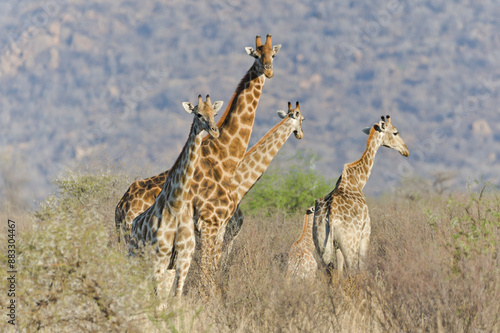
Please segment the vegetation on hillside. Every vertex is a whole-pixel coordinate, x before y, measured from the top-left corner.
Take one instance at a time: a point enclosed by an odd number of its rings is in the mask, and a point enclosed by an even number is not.
[[[380,115],[390,114],[411,151],[410,163],[403,168],[392,159],[382,159],[377,162],[387,173],[373,174],[371,192],[387,185],[388,176],[431,175],[434,171],[454,170],[458,176],[451,183],[464,189],[466,180],[484,176],[495,179],[500,158],[500,100],[498,63],[500,44],[500,7],[496,0],[418,1],[333,1],[327,0],[290,3],[284,0],[235,2],[226,0],[200,1],[57,1],[46,2],[4,1],[0,5],[0,123],[3,129],[0,139],[0,155],[19,155],[26,165],[25,173],[12,164],[11,169],[26,181],[25,191],[41,199],[50,193],[49,181],[66,169],[96,161],[122,166],[127,173],[154,164],[158,174],[173,164],[187,136],[190,120],[181,109],[181,102],[194,99],[201,93],[228,102],[238,82],[253,62],[243,48],[254,45],[255,35],[273,34],[273,43],[284,45],[274,62],[275,76],[267,81],[259,104],[252,142],[256,142],[276,121],[274,110],[285,108],[288,101],[300,101],[304,118],[304,140],[287,143],[296,148],[309,148],[322,157],[317,169],[325,173],[359,157],[364,147],[364,139],[359,130],[376,122]],[[137,171],[133,176],[146,177],[153,175]]]

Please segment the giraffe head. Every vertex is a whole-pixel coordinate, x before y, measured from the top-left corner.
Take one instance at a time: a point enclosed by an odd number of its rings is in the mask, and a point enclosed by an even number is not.
[[[363,129],[363,133],[370,134],[373,130],[375,135],[381,136],[382,141],[381,145],[390,148],[397,150],[400,154],[406,157],[410,155],[407,147],[400,135],[396,127],[392,124],[391,119],[389,115],[385,116],[387,117],[382,116],[381,118],[382,120],[372,126],[372,128],[367,128]]]
[[[200,94],[198,97],[198,105],[194,106],[189,102],[183,102],[182,104],[184,108],[187,112],[195,115],[194,123],[199,132],[204,130],[208,132],[212,137],[217,138],[219,137],[219,130],[214,119],[217,113],[223,105],[223,101],[217,101],[212,104],[209,95],[206,96],[206,102],[202,102],[202,97]]]
[[[291,104],[292,103],[288,102],[288,112],[286,113],[282,110],[277,111],[278,115],[283,119],[287,117],[293,120],[293,128],[294,126],[293,132],[295,136],[298,140],[303,138],[302,123],[305,118],[302,115],[300,109],[299,103],[297,100],[296,104],[296,108],[294,109],[291,108]]]
[[[246,47],[246,52],[251,56],[255,58],[256,67],[260,74],[264,74],[268,78],[272,78],[274,74],[273,71],[273,60],[275,56],[279,51],[281,47],[281,44],[279,45],[272,46],[271,36],[269,33],[266,37],[266,41],[265,44],[262,44],[260,36],[256,36],[256,47],[255,51],[252,47]]]

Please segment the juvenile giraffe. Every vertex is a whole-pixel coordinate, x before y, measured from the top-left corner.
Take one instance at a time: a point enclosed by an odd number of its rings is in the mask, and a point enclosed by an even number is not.
[[[283,120],[266,133],[246,154],[238,167],[232,180],[235,187],[233,194],[234,201],[239,205],[247,193],[255,184],[266,170],[272,160],[293,132],[297,139],[303,139],[302,123],[305,119],[300,110],[299,102],[296,102],[296,106],[293,110],[289,101],[287,113],[281,110],[277,113]],[[231,251],[233,242],[240,230],[244,220],[244,216],[238,206],[236,210],[227,225],[223,245],[225,254]]]
[[[303,279],[312,280],[315,278],[317,269],[317,263],[313,253],[314,253],[315,247],[312,234],[312,226],[313,224],[315,207],[310,207],[306,211],[302,233],[298,240],[293,244],[289,252],[288,261],[287,275]]]
[[[162,301],[165,297],[167,290],[174,282],[174,287],[172,291],[174,295],[181,296],[184,283],[190,264],[195,245],[194,227],[192,221],[192,210],[187,206],[186,201],[194,172],[194,166],[199,158],[203,130],[207,131],[211,137],[219,137],[219,131],[214,120],[215,115],[222,105],[221,101],[212,104],[208,95],[204,104],[200,95],[198,99],[198,105],[194,106],[188,102],[183,103],[185,110],[195,116],[186,144],[167,177],[162,190],[153,204],[133,221],[132,236],[130,243],[130,252],[133,253],[139,246],[148,244],[154,245],[153,252],[154,276],[157,286],[157,294]],[[173,275],[167,273],[167,269],[171,269],[170,265],[174,262],[174,256],[176,256],[175,275],[175,281],[172,281]]]
[[[391,121],[390,115],[371,127],[363,130],[368,136],[366,150],[358,161],[346,164],[334,190],[323,198],[316,200],[313,229],[313,237],[316,248],[324,265],[333,265],[341,276],[344,262],[347,269],[353,271],[363,268],[364,261],[368,249],[371,230],[371,223],[367,205],[362,191],[370,175],[378,147],[383,146],[397,150],[402,156],[409,157],[409,152],[398,131]]]
[[[256,50],[251,47],[246,48],[247,53],[255,59],[254,63],[244,76],[237,88],[224,114],[218,123],[220,134],[219,138],[207,138],[203,140],[201,148],[201,157],[195,167],[195,173],[190,192],[186,201],[194,211],[194,220],[196,228],[201,231],[202,259],[202,284],[207,287],[213,286],[213,279],[211,274],[220,259],[220,248],[225,225],[232,214],[236,206],[231,196],[232,186],[232,178],[248,147],[256,110],[266,78],[273,78],[273,59],[280,49],[281,45],[272,46],[271,35],[267,35],[265,45],[261,41],[260,35],[256,37]],[[122,228],[125,236],[129,231],[132,219],[147,208],[158,193],[168,174],[168,170],[162,174],[132,184],[120,201],[115,211],[115,220],[118,231]]]

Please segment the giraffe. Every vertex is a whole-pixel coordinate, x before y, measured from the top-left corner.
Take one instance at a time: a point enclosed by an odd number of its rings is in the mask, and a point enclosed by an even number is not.
[[[266,78],[274,77],[273,62],[275,55],[279,52],[281,45],[272,45],[272,35],[267,35],[264,45],[260,36],[256,36],[256,48],[246,47],[246,52],[255,59],[253,64],[238,85],[224,114],[218,122],[220,133],[219,138],[204,138],[201,147],[201,157],[195,167],[195,172],[190,192],[186,201],[194,211],[194,219],[195,226],[201,233],[202,257],[202,285],[207,286],[213,285],[211,273],[220,259],[221,240],[224,233],[225,224],[234,211],[236,205],[231,197],[232,184],[231,180],[236,169],[243,158],[248,145],[255,117],[255,113],[263,88]],[[168,170],[161,174],[132,184],[117,205],[115,212],[115,219],[117,230],[121,229],[124,235],[128,234],[134,218],[149,206],[160,191],[169,172]]]
[[[222,105],[222,100],[212,104],[208,94],[204,103],[200,94],[198,100],[198,105],[194,106],[188,102],[183,102],[183,107],[188,113],[192,113],[194,117],[188,139],[181,153],[171,169],[160,193],[153,204],[133,221],[132,232],[130,243],[130,251],[132,255],[139,246],[148,244],[153,245],[153,251],[154,276],[157,287],[157,293],[160,299],[164,299],[168,287],[174,283],[175,287],[172,291],[173,295],[181,296],[184,283],[191,262],[192,254],[195,248],[194,229],[192,221],[192,211],[185,205],[194,172],[194,166],[199,158],[203,130],[207,131],[211,137],[218,137],[220,134],[214,120],[215,115]],[[166,272],[176,256],[175,277],[171,272]],[[165,303],[161,303],[162,308]]]
[[[244,220],[244,216],[239,208],[239,204],[247,193],[255,184],[266,170],[272,160],[293,132],[297,139],[303,139],[302,123],[305,119],[300,110],[299,102],[297,100],[295,109],[292,109],[290,101],[288,104],[288,112],[281,110],[277,112],[279,117],[283,120],[266,133],[245,155],[237,169],[232,180],[234,184],[233,196],[234,200],[238,205],[234,213],[226,226],[226,232],[224,236],[223,248],[225,253],[231,252],[233,242],[240,230]]]
[[[312,280],[315,278],[318,265],[313,253],[315,249],[315,247],[312,235],[312,226],[313,224],[315,207],[311,207],[306,210],[304,218],[304,224],[302,233],[298,240],[293,244],[289,252],[288,261],[287,275],[303,279]]]
[[[390,116],[386,116],[381,122],[375,124],[370,128],[366,128],[362,131],[369,135],[366,148],[360,159],[352,163],[344,165],[344,168],[334,190],[324,197],[316,200],[313,228],[313,237],[316,249],[324,265],[335,265],[339,275],[342,275],[343,267],[345,262],[346,269],[353,271],[363,268],[369,244],[371,225],[367,204],[362,191],[370,175],[376,153],[380,145],[397,150],[402,155],[408,158],[409,152],[397,129],[392,123]]]

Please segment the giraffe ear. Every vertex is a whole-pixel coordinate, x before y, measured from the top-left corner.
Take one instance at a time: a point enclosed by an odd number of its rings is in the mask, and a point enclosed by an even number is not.
[[[194,105],[193,107],[192,103],[188,102],[183,102],[182,104],[187,113],[192,113],[194,109]]]
[[[215,112],[217,115],[217,113],[221,108],[224,102],[222,101],[217,101],[212,104],[214,105],[212,105]]]
[[[253,47],[245,47],[245,49],[248,55],[252,56],[252,57],[256,58],[258,57],[255,50],[254,51]]]
[[[281,44],[280,44],[273,46],[273,49],[276,55],[280,50],[281,48]]]
[[[369,127],[367,127],[361,130],[366,134],[369,135],[371,128]]]
[[[283,110],[278,110],[277,113],[280,118],[283,119],[287,117],[287,113]]]

